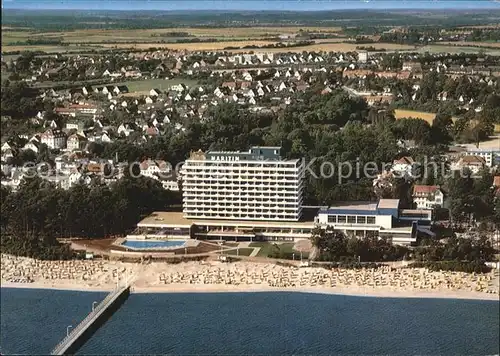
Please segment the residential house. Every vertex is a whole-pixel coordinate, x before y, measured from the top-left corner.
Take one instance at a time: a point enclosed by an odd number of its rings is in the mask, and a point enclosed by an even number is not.
[[[415,185],[413,188],[413,192],[412,197],[417,209],[432,209],[438,207],[442,207],[444,203],[444,195],[442,191],[439,186],[419,185]]]
[[[128,136],[133,132],[136,130],[135,125],[130,123],[124,123],[120,124],[117,130],[118,135],[122,136],[123,135],[127,137]]]
[[[402,68],[403,71],[418,72],[422,72],[422,66],[420,62],[408,61],[409,62],[404,62]]]
[[[84,122],[81,120],[68,120],[65,127],[68,130],[84,131]]]
[[[164,189],[166,190],[175,191],[179,191],[179,185],[177,181],[175,180],[162,180],[161,182]]]
[[[41,142],[42,144],[46,144],[50,149],[61,149],[66,147],[66,135],[64,132],[57,130],[52,129],[48,129],[48,130],[41,134]]]
[[[119,85],[114,87],[112,91],[112,92],[117,95],[120,94],[128,93],[129,91],[128,87],[125,85]]]
[[[40,142],[36,140],[31,140],[23,146],[22,150],[32,150],[33,152],[38,153],[40,145]]]
[[[464,169],[466,168],[470,170],[473,174],[477,174],[482,168],[486,166],[486,162],[484,158],[479,156],[469,155],[464,155],[466,156],[461,157],[458,162],[455,166],[454,168],[457,169]]]
[[[76,150],[80,150],[84,149],[87,142],[86,138],[79,134],[76,133],[68,137],[67,144],[67,149],[71,151]]]
[[[173,85],[169,88],[172,90],[181,93],[188,88],[187,87],[185,84],[181,83],[178,84],[174,85]]]
[[[152,96],[156,97],[160,95],[162,93],[160,89],[154,89],[156,88],[149,90],[149,96],[154,97]]]
[[[412,159],[414,158],[407,156],[405,156],[393,161],[393,165],[391,168],[391,172],[393,172],[396,176],[401,177],[412,177],[416,176],[418,164]]]
[[[8,150],[11,151],[13,150],[13,145],[12,145],[7,142],[6,142],[2,144],[1,148],[1,152],[3,153]]]
[[[172,173],[172,168],[170,164],[165,161],[161,160],[154,160],[148,159],[141,162],[140,165],[141,174],[144,176],[155,179],[164,178],[170,178]]]

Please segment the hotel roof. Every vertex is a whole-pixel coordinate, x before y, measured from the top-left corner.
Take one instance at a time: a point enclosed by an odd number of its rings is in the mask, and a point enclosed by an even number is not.
[[[399,207],[399,199],[380,199],[378,204],[378,208],[381,209],[398,209]]]
[[[214,159],[216,160],[222,157],[237,157],[242,160],[281,160],[281,156],[280,153],[281,147],[254,146],[247,151],[208,151],[206,154],[207,159]]]
[[[222,225],[227,226],[254,227],[284,227],[307,228],[314,228],[314,221],[274,221],[270,220],[266,221],[256,220],[216,219],[206,219],[202,218],[198,219],[189,219],[184,217],[182,212],[153,212],[152,214],[146,217],[137,224],[138,227],[189,227],[193,225],[199,225],[218,226]]]
[[[362,202],[340,203],[327,209],[322,209],[321,212],[325,213],[334,214],[338,214],[342,215],[347,214],[370,215],[385,215],[387,214],[396,216],[398,211],[399,205],[399,199],[380,199],[378,203],[376,202]]]

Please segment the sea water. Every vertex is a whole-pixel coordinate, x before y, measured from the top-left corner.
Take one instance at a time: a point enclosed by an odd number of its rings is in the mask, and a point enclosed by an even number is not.
[[[279,292],[265,293],[196,293],[132,294],[125,303],[92,337],[80,350],[79,354],[235,354],[385,354],[395,355],[424,354],[458,355],[486,355],[499,354],[499,302],[444,299],[381,298]],[[90,310],[93,301],[101,300],[105,294],[101,293],[19,289],[1,289],[1,333],[0,344],[2,353],[47,354],[65,335],[67,325],[76,325]]]

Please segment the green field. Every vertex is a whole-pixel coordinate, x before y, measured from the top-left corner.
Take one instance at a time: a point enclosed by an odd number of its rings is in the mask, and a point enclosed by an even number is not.
[[[118,83],[113,83],[109,85],[126,85],[131,93],[140,92],[148,92],[152,89],[168,90],[172,85],[183,83],[191,88],[197,84],[197,80],[178,78],[166,80],[164,79],[155,79],[139,80],[122,82]]]
[[[289,259],[293,259],[293,255],[295,254],[295,258],[296,260],[300,259],[300,252],[293,249],[295,243],[278,243],[276,244],[279,248],[280,258]],[[261,247],[257,255],[259,257],[267,257],[273,254],[275,250],[275,243],[269,242],[254,242],[249,244],[249,247]],[[307,258],[309,254],[303,253],[302,257]]]
[[[255,250],[252,248],[242,248],[238,249],[234,249],[226,251],[224,251],[224,254],[235,256],[239,255],[240,256],[250,256],[250,254]]]
[[[479,53],[480,51],[491,55],[500,55],[500,49],[496,49],[483,47],[453,46],[449,45],[440,45],[434,44],[421,47],[419,50],[420,53],[430,52],[431,53],[441,53],[445,52],[448,53]]]

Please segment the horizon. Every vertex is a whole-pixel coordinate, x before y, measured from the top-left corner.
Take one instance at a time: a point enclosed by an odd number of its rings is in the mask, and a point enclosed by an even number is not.
[[[480,0],[476,1],[466,0],[424,0],[418,1],[376,0],[272,0],[265,1],[259,0],[240,0],[236,1],[224,0],[149,0],[145,1],[135,0],[110,0],[106,1],[90,0],[47,0],[43,1],[27,0],[3,0],[1,9],[8,10],[65,10],[88,11],[160,11],[164,12],[187,11],[199,12],[204,11],[257,11],[261,12],[270,11],[304,12],[346,10],[477,10],[500,9],[500,2],[496,0]]]

